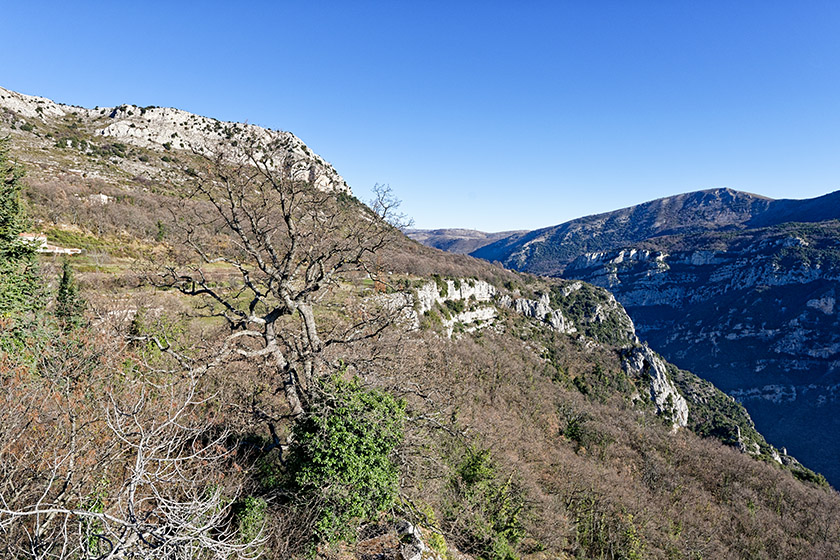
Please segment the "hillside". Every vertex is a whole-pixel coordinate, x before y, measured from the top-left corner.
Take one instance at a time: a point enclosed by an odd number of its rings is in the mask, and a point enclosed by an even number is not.
[[[502,263],[507,267],[539,274],[559,276],[570,263],[583,254],[618,250],[655,237],[673,235],[689,235],[713,231],[774,225],[789,221],[813,222],[829,219],[840,219],[840,191],[812,200],[774,200],[754,194],[722,188],[671,196],[615,211],[577,219],[558,225],[508,237],[474,251],[473,256]]]
[[[0,395],[0,470],[0,550],[5,556],[73,558],[123,555],[150,558],[486,558],[812,558],[840,556],[840,496],[818,475],[763,438],[742,406],[709,383],[665,361],[638,337],[633,321],[610,292],[592,284],[507,271],[477,259],[423,247],[386,221],[396,202],[386,194],[373,209],[360,204],[320,157],[298,148],[288,134],[265,132],[275,140],[252,143],[264,133],[230,124],[231,138],[193,138],[189,148],[126,135],[115,149],[112,138],[98,133],[123,113],[58,107],[59,114],[24,116],[10,102],[0,119],[0,136],[10,135],[9,155],[26,169],[26,184],[0,149],[4,185],[0,207]],[[52,244],[83,249],[77,256],[42,253],[17,235],[25,229],[46,235]],[[70,127],[79,140],[53,141]]]
[[[525,233],[524,231],[512,231],[489,233],[466,229],[441,229],[431,230],[409,229],[404,232],[409,237],[427,246],[459,254],[469,254],[480,248],[504,238]]]
[[[774,200],[725,188],[670,197],[505,239],[475,251],[474,255],[501,261],[515,269],[588,281],[610,289],[627,309],[645,339],[668,359],[710,380],[744,402],[770,440],[789,449],[833,481],[840,480],[836,416],[839,340],[833,302],[840,284],[837,250],[840,240],[836,222],[840,215],[840,191],[809,200]]]

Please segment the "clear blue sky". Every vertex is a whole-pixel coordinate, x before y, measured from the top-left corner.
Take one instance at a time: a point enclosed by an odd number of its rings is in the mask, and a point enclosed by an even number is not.
[[[536,228],[677,193],[724,186],[780,198],[805,198],[840,189],[840,2],[595,1],[561,2],[356,1],[172,2],[3,2],[0,26],[0,86],[87,107],[129,103],[175,107],[224,120],[243,121],[294,132],[340,171],[361,199],[368,200],[373,183],[390,183],[419,228],[468,227],[490,231]]]

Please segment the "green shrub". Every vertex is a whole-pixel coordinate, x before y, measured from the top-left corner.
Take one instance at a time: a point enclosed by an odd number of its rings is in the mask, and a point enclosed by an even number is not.
[[[446,516],[458,538],[460,546],[465,551],[485,560],[516,560],[515,546],[526,534],[520,519],[525,503],[522,493],[513,483],[512,477],[501,478],[488,450],[472,446],[467,451],[455,469],[455,473],[450,483],[454,493],[454,500],[447,509]]]
[[[450,311],[456,314],[459,314],[465,311],[466,307],[464,300],[445,300],[444,304]]]
[[[424,315],[421,322],[421,328],[426,329],[432,329],[436,330],[442,328],[443,320],[440,314],[434,309],[429,309]]]
[[[78,287],[75,281],[73,271],[68,261],[64,261],[56,299],[55,314],[65,331],[69,331],[79,327],[84,323],[84,316],[85,303],[78,293]]]
[[[345,380],[337,375],[317,386],[310,405],[310,411],[299,418],[293,427],[293,442],[289,450],[288,470],[291,490],[302,499],[319,503],[321,508],[315,530],[317,541],[328,542],[352,538],[354,523],[371,519],[394,504],[398,491],[399,473],[390,456],[402,440],[405,415],[404,403],[384,391],[363,389],[358,379]]]
[[[23,186],[22,178],[25,172],[9,156],[9,139],[0,138],[0,319],[9,318],[20,324],[22,319],[39,306],[40,279],[36,253],[33,244],[22,242],[18,235],[24,232],[30,223],[26,215],[20,193]],[[10,325],[6,324],[4,329],[0,328],[0,341],[11,332]]]
[[[166,237],[168,232],[165,224],[161,220],[157,220],[156,224],[156,228],[155,241],[162,242]]]
[[[433,274],[433,278],[437,286],[440,297],[445,298],[448,296],[448,282],[439,275],[437,274]]]
[[[610,558],[618,560],[640,560],[646,557],[646,544],[634,520],[634,516],[626,511],[616,511],[606,498],[591,492],[580,492],[566,500],[569,516],[576,528],[575,546],[578,550],[578,557],[593,558]]]
[[[239,529],[240,537],[243,543],[250,543],[256,540],[260,535],[266,522],[267,503],[264,499],[252,496],[248,496],[243,501],[238,509],[237,515],[239,523]]]
[[[827,481],[823,475],[801,466],[798,466],[791,469],[791,471],[795,478],[801,481],[824,487],[828,487],[829,485]]]

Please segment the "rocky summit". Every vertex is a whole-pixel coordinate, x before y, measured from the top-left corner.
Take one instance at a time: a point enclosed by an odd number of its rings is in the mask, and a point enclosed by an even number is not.
[[[0,87],[0,108],[13,136],[26,145],[30,158],[39,160],[38,167],[51,173],[84,170],[85,175],[113,182],[114,171],[154,180],[178,181],[180,176],[175,159],[166,155],[181,152],[211,153],[221,145],[233,150],[245,138],[252,138],[264,144],[274,143],[283,146],[288,165],[294,166],[296,175],[322,188],[350,192],[349,186],[330,164],[314,153],[296,136],[290,132],[272,130],[249,124],[226,122],[193,114],[179,109],[150,106],[123,105],[90,109],[58,103],[46,98],[26,95]],[[134,153],[127,157],[126,149],[133,149]]]

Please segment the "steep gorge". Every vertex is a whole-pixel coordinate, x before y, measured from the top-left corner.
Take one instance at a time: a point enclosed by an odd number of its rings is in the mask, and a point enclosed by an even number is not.
[[[743,402],[754,415],[759,427],[775,445],[785,446],[835,483],[840,482],[840,443],[836,393],[840,366],[840,326],[835,306],[840,284],[840,191],[809,200],[774,200],[725,188],[675,196],[503,239],[474,251],[472,255],[499,261],[514,269],[586,281],[609,289],[627,309],[642,337],[671,361],[708,379]]]

